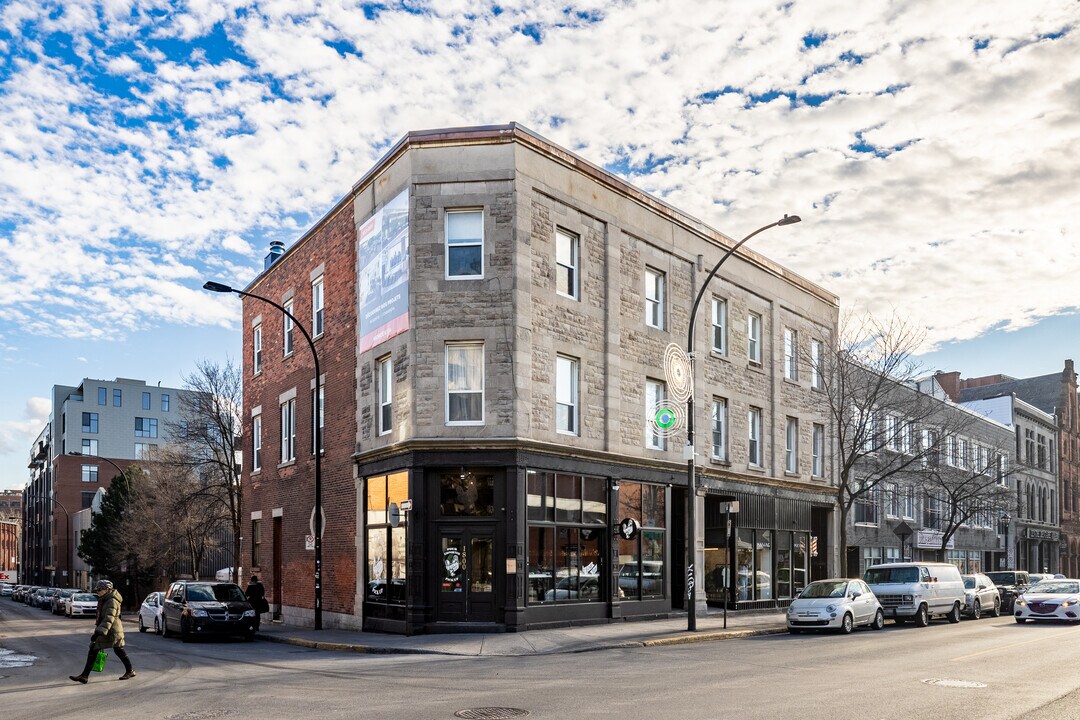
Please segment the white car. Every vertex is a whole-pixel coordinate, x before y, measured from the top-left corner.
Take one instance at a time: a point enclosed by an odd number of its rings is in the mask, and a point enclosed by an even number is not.
[[[1080,622],[1080,580],[1072,579],[1063,579],[1059,580],[1045,580],[1030,588],[1017,598],[1014,605],[1014,618],[1017,623],[1024,623],[1030,620],[1054,620],[1072,622]]]
[[[806,630],[834,629],[849,634],[854,627],[865,625],[877,630],[883,629],[885,614],[875,595],[863,581],[858,579],[828,579],[810,582],[788,607],[786,618],[788,631],[793,634]]]
[[[159,591],[155,592],[151,592],[143,601],[138,613],[138,624],[140,632],[145,632],[152,628],[156,634],[161,634],[164,627],[162,612],[164,603],[164,592]]]
[[[966,599],[962,614],[975,619],[980,619],[985,613],[995,617],[999,617],[1001,605],[1000,592],[991,579],[985,575],[980,573],[962,575],[964,583]]]
[[[69,617],[89,616],[96,618],[97,612],[98,600],[97,596],[91,593],[77,593],[66,599],[65,610],[65,615]]]

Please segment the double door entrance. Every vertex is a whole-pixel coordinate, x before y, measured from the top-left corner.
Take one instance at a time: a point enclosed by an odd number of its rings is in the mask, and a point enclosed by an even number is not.
[[[442,622],[495,622],[495,584],[494,561],[495,547],[493,526],[473,525],[444,525],[439,527],[438,601],[438,620]]]

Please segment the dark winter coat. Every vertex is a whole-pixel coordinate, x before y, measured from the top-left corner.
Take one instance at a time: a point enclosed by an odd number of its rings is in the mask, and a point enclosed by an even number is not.
[[[265,597],[265,589],[261,582],[255,582],[248,585],[245,592],[249,602],[256,613],[264,613],[269,611],[269,605]]]
[[[109,648],[124,648],[124,632],[121,617],[122,596],[114,589],[108,591],[101,596],[98,601],[96,624],[92,640],[92,647],[97,650]]]

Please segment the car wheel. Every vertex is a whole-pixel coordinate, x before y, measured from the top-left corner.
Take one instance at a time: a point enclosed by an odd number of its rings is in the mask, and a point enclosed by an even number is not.
[[[181,625],[180,634],[182,642],[187,643],[191,641],[191,637],[189,628],[187,623],[182,620]]]
[[[138,629],[140,633],[146,633],[147,629],[143,622],[142,616],[140,614],[138,621]]]
[[[920,606],[914,619],[915,625],[918,627],[927,627],[929,623],[929,615],[927,606],[925,604]]]
[[[947,621],[954,624],[960,622],[961,618],[960,606],[959,602],[955,602],[951,611],[946,615]]]
[[[973,604],[973,608],[971,618],[977,620],[981,618],[981,605],[978,599],[976,599]]]
[[[873,621],[870,626],[874,630],[879,630],[883,629],[885,623],[885,619],[884,612],[879,608],[876,613]]]
[[[991,613],[991,617],[999,617],[1001,613],[1000,601],[999,599],[995,599]]]
[[[1016,623],[1021,624],[1023,624],[1027,622],[1027,618],[1017,617],[1015,619]]]
[[[851,614],[848,613],[844,615],[840,629],[841,633],[845,634],[849,634],[852,632],[854,625],[853,620]]]

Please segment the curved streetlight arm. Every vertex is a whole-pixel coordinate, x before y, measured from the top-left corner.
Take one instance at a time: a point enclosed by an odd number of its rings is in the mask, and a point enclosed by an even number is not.
[[[121,476],[126,478],[126,470],[121,468],[114,462],[102,456],[88,454],[77,451],[69,451],[65,454],[75,457],[80,457],[91,458],[103,461],[113,466]]]

